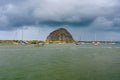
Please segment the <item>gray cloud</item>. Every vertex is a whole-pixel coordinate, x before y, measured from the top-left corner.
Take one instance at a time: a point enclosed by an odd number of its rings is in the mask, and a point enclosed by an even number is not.
[[[79,40],[81,35],[82,37],[83,35],[82,39],[85,40],[94,40],[94,34],[96,33],[99,37],[99,39],[104,39],[110,40],[108,39],[112,38],[115,40],[120,40],[120,38],[118,38],[120,33],[120,4],[119,6],[120,1],[118,0],[0,0],[0,33],[7,35],[7,32],[9,35],[11,30],[18,30],[19,27],[21,31],[21,29],[22,27],[35,27],[35,29],[39,28],[39,26],[41,30],[44,30],[41,34],[45,35],[41,37],[44,39],[52,30],[53,30],[60,27],[64,27],[68,29],[73,35],[75,39]],[[30,34],[34,36],[37,35],[38,32],[33,34],[34,31],[31,31],[34,29],[29,28],[31,29],[28,28],[28,30],[26,30],[26,39],[31,39],[36,38],[28,35]],[[9,36],[5,36],[7,40],[7,37],[12,38]],[[45,30],[46,33],[42,34]],[[1,36],[1,38],[4,38],[4,36]],[[12,32],[11,32],[12,35],[14,33]],[[3,31],[4,29],[5,33]],[[88,37],[91,36],[93,37]]]
[[[107,24],[107,26],[119,26],[119,24],[120,18],[116,18],[114,17],[119,16],[119,1],[117,0],[83,0],[85,1],[81,0],[33,0],[0,0],[0,29],[5,29],[5,30],[9,29],[13,29],[18,27],[36,25],[40,25],[59,26],[63,25],[74,26],[82,27],[86,26],[88,27],[91,26],[93,23],[93,26],[101,26],[101,27]],[[108,18],[112,18],[111,19],[110,23],[105,20],[103,21],[105,22],[101,22],[97,19],[99,19],[99,17],[103,17],[104,19]]]

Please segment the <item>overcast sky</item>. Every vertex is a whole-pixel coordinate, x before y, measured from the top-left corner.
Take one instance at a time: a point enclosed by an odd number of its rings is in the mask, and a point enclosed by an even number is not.
[[[74,39],[77,40],[95,40],[95,35],[96,35],[98,40],[113,40],[120,41],[120,4],[119,6],[120,0],[0,0],[0,39],[22,39],[22,31],[23,33],[23,39],[36,39],[45,40],[49,33],[58,28],[63,27],[67,29],[72,34]]]

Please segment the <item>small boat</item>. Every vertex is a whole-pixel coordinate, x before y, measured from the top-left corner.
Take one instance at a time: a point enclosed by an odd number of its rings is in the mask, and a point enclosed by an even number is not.
[[[93,44],[93,45],[97,46],[101,43],[97,41],[92,42]]]
[[[80,42],[77,41],[73,43],[77,44],[75,45],[80,45]]]
[[[42,47],[46,44],[42,43],[37,43],[39,44],[35,44],[35,47]]]
[[[91,43],[94,45],[97,46],[101,43],[98,41],[97,42],[97,38],[95,33],[95,41]]]

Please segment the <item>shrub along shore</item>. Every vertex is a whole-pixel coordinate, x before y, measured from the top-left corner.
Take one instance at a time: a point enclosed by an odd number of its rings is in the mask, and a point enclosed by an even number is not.
[[[32,44],[45,43],[72,43],[76,41],[49,41],[37,40],[0,40],[0,44],[17,44],[21,43]]]

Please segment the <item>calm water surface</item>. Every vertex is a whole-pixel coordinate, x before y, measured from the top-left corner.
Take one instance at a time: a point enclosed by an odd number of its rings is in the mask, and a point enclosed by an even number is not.
[[[0,80],[120,80],[120,44],[102,44],[98,46],[94,46],[90,44],[79,45],[69,44],[57,45],[59,44],[52,44],[46,45],[42,47],[37,47],[34,45],[2,45],[1,43],[0,48]]]

